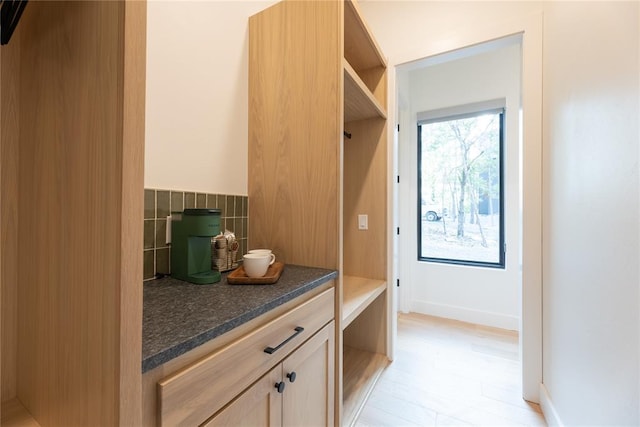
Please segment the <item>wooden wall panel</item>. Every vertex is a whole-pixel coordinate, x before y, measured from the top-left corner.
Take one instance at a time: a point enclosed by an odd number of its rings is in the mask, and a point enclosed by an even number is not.
[[[98,420],[104,425],[117,425],[118,349],[118,293],[116,288],[119,275],[120,197],[121,180],[120,89],[122,71],[122,4],[106,2],[43,2],[31,4],[21,23],[24,27],[22,49],[22,69],[20,161],[20,229],[19,268],[21,276],[19,294],[19,327],[18,396],[36,419],[43,425],[87,425]]]
[[[345,131],[351,133],[352,139],[344,139],[344,275],[357,276],[385,280],[387,271],[387,202],[386,191],[388,178],[387,171],[386,119],[370,119],[345,123]],[[368,230],[358,230],[358,214],[368,214]]]
[[[0,243],[0,252],[1,318],[1,337],[0,352],[2,356],[0,372],[2,403],[16,397],[16,356],[17,322],[17,290],[18,272],[17,268],[18,228],[18,154],[19,119],[20,31],[21,26],[18,26],[9,44],[0,48],[0,97],[1,101],[0,136],[1,151],[0,156]]]
[[[249,62],[251,69],[249,85],[249,210],[250,248],[270,247],[282,262],[329,268],[339,268],[339,210],[340,148],[342,111],[341,22],[342,2],[291,2],[279,3],[251,19]]]
[[[21,20],[21,55],[19,160],[18,289],[17,396],[41,425],[138,425],[140,421],[140,373],[143,185],[142,178],[144,139],[144,77],[145,5],[123,2],[30,2]],[[125,58],[136,59],[125,68]],[[125,34],[138,36],[125,41]]]

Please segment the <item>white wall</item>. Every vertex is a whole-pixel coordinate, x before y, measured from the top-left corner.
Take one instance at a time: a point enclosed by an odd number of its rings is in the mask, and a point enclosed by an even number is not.
[[[639,241],[638,172],[639,127],[638,2],[605,2],[554,3],[545,7],[544,80],[545,204],[544,231],[544,382],[560,418],[565,424],[636,425],[640,423],[639,413],[638,332]]]
[[[470,56],[416,69],[407,73],[408,85],[405,93],[401,96],[410,100],[408,127],[402,125],[400,135],[400,227],[400,268],[398,274],[402,284],[401,293],[410,288],[408,303],[401,309],[514,330],[519,328],[520,309],[519,305],[520,271],[519,166],[520,59],[520,46],[518,40],[512,40],[510,45],[499,47]],[[416,220],[417,180],[417,130],[416,115],[421,112],[501,98],[506,99],[505,146],[505,239],[508,249],[505,269],[484,268],[417,261],[417,240],[418,230]]]
[[[246,195],[248,178],[247,162],[248,118],[248,17],[276,2],[274,1],[164,1],[150,0],[148,4],[147,45],[145,187],[215,193]]]
[[[569,425],[638,425],[640,421],[639,368],[640,352],[639,297],[640,213],[638,205],[640,183],[638,169],[639,24],[638,2],[437,2],[365,1],[360,6],[381,47],[389,57],[391,66],[423,57],[426,50],[447,50],[459,28],[481,27],[493,22],[542,9],[544,13],[543,112],[544,127],[543,214],[543,278],[544,384],[560,422]]]

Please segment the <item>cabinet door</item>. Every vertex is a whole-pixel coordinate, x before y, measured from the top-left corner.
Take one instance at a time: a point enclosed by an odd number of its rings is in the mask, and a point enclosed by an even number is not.
[[[334,320],[322,329],[283,362],[283,380],[286,384],[283,403],[283,426],[299,427],[304,426],[328,426],[334,424],[334,345],[335,333]]]
[[[282,366],[278,365],[240,395],[227,406],[206,422],[202,426],[206,427],[221,426],[279,426],[282,418],[282,395],[276,388],[276,384],[280,382],[282,377]]]

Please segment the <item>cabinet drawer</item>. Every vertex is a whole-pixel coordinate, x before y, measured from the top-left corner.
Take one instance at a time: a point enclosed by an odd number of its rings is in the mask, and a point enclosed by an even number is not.
[[[294,349],[305,341],[334,317],[334,289],[331,288],[234,342],[220,349],[191,365],[158,382],[158,419],[161,426],[190,425],[199,425],[282,360]],[[265,352],[266,348],[271,348],[272,353]]]

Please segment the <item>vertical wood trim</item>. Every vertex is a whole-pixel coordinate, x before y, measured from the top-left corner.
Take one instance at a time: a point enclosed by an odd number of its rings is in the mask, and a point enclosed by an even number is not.
[[[4,287],[3,285],[4,281],[2,275],[4,270],[2,267],[2,239],[4,235],[3,230],[4,227],[2,210],[3,206],[3,197],[0,197],[0,403],[3,402],[2,395],[3,395],[2,391],[4,387],[2,372],[2,358],[4,335],[2,332],[2,313],[4,312],[2,309],[2,295]],[[1,73],[2,65],[2,52],[0,49],[0,196],[4,195],[2,184],[4,181],[2,178],[2,173],[4,169],[2,165],[2,160],[4,157],[2,154],[2,147],[5,147],[2,143],[2,113],[4,110],[2,107],[2,78],[1,80],[2,72]],[[0,424],[2,419],[2,405],[0,404]]]
[[[2,407],[1,402],[5,401],[2,398],[4,385],[2,373],[2,364],[3,358],[2,358],[4,335],[2,331],[2,313],[4,312],[2,309],[2,295],[4,287],[3,285],[4,281],[2,275],[4,270],[2,267],[2,239],[4,235],[3,231],[4,225],[2,220],[4,216],[2,213],[3,203],[3,197],[0,197],[0,425],[2,418]],[[4,110],[2,107],[2,81],[1,77],[2,75],[1,71],[2,67],[2,52],[0,49],[0,196],[3,196],[2,185],[4,181],[2,178],[2,173],[4,169],[2,165],[2,160],[4,157],[2,154],[2,147],[5,147],[2,143],[2,113]]]
[[[19,122],[20,26],[18,26],[12,37],[11,42],[0,49],[1,53],[0,73],[1,79],[0,98],[1,102],[0,135],[1,140],[0,167],[1,172],[0,185],[0,255],[1,313],[1,376],[1,397],[2,403],[16,397],[17,304],[17,285],[18,277],[17,264],[18,242],[18,152]]]
[[[122,148],[121,227],[121,260],[120,299],[120,341],[119,354],[120,358],[119,421],[120,426],[136,426],[142,423],[142,380],[141,369],[142,327],[142,246],[144,167],[145,112],[146,52],[146,1],[128,0],[124,3],[124,79],[123,83]]]
[[[2,267],[2,239],[4,235],[3,230],[4,227],[2,210],[3,206],[3,197],[0,197],[0,403],[3,402],[2,395],[3,395],[2,391],[4,387],[2,372],[2,358],[4,335],[2,331],[2,314],[5,310],[2,310],[2,295],[4,287],[3,273],[4,269]],[[3,156],[2,153],[2,149],[4,145],[2,142],[2,113],[4,110],[2,107],[2,71],[1,73],[2,65],[2,52],[0,49],[0,196],[4,195],[2,184],[4,181],[2,178],[2,173],[4,170],[2,163]],[[2,405],[0,404],[0,424],[2,419]]]
[[[334,402],[334,425],[341,426],[343,415],[343,386],[344,380],[343,371],[344,355],[343,323],[344,277],[344,207],[344,134],[346,130],[344,124],[345,104],[345,83],[343,62],[345,58],[345,22],[347,11],[345,1],[339,1],[339,10],[338,61],[339,65],[339,102],[337,108],[337,121],[339,128],[338,142],[336,146],[336,155],[338,159],[338,185],[336,190],[338,197],[338,231],[337,262],[338,276],[335,301],[335,358],[334,381],[335,385]]]

